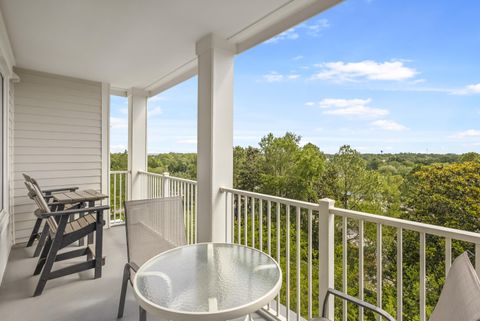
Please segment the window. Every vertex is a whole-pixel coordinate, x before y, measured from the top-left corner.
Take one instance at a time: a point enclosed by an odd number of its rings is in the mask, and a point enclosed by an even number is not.
[[[0,102],[1,106],[0,111],[0,183],[0,211],[4,210],[4,174],[5,162],[4,158],[5,136],[4,123],[5,103],[4,94],[5,96],[4,87],[4,79],[3,74],[0,73],[0,78],[1,82],[0,87],[1,87],[0,92]]]

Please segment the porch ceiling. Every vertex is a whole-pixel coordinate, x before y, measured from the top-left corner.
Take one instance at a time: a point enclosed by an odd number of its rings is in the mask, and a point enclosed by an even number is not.
[[[34,1],[0,0],[0,6],[13,49],[17,66],[42,71],[92,80],[109,82],[112,86],[123,88],[137,87],[151,90],[175,71],[192,74],[196,65],[195,42],[209,32],[232,40],[237,46],[239,52],[268,38],[340,1],[338,0],[178,0],[173,1],[163,0],[86,0],[82,1],[42,0]]]

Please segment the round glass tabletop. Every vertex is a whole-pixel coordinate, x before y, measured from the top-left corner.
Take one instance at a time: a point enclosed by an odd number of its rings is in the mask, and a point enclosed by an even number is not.
[[[208,316],[208,320],[234,318],[254,312],[264,306],[276,296],[281,286],[281,271],[276,261],[266,254],[253,248],[235,244],[213,243],[202,243],[177,248],[163,253],[149,260],[137,272],[134,279],[134,290],[141,306],[148,311],[175,320],[199,319],[202,315]]]

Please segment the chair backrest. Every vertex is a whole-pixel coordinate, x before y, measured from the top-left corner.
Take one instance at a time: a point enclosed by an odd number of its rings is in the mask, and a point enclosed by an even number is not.
[[[184,219],[182,197],[167,197],[163,198],[128,201],[125,202],[125,214],[127,241],[127,251],[129,263],[135,267],[139,267],[149,259],[158,254],[165,251],[179,246],[186,245],[186,241]]]
[[[30,176],[25,173],[22,173],[23,176],[26,182],[28,182],[37,187],[40,192],[42,192],[42,191],[38,183],[34,178]]]
[[[51,211],[48,205],[38,187],[30,182],[25,181],[25,184],[29,192],[28,194],[30,198],[34,200],[37,206],[42,212],[46,213],[50,213]],[[47,221],[49,226],[52,230],[56,230],[58,227],[58,225],[56,221],[53,217],[48,217]]]
[[[476,321],[480,320],[480,282],[478,276],[471,263],[466,252],[456,258],[449,271],[445,283],[438,301],[429,321]]]

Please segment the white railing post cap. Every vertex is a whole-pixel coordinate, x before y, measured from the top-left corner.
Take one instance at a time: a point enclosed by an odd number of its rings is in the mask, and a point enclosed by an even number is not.
[[[170,176],[169,172],[163,172],[163,176]]]
[[[318,200],[319,204],[327,205],[329,209],[330,208],[333,208],[335,204],[335,200],[327,198],[323,198],[323,199]]]

